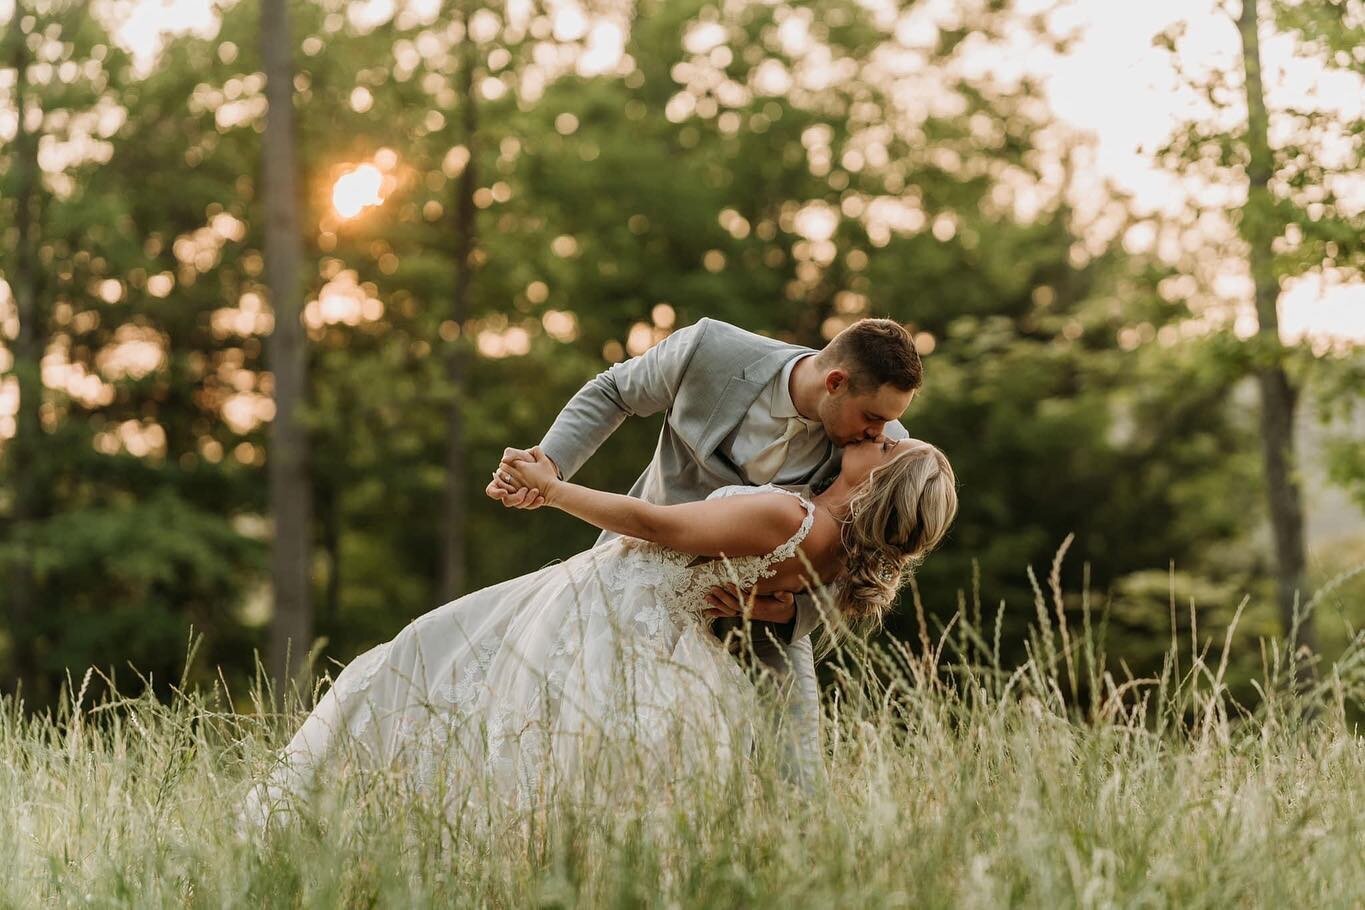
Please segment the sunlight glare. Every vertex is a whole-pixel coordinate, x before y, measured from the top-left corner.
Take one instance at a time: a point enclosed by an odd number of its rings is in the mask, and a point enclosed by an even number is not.
[[[371,164],[363,164],[341,176],[334,185],[332,195],[332,205],[340,216],[347,219],[355,217],[365,208],[380,205],[383,200],[380,194],[383,178],[378,168]]]
[[[123,17],[113,32],[116,40],[131,52],[136,70],[143,74],[149,72],[163,42],[173,35],[188,32],[207,39],[217,34],[220,23],[219,13],[209,0],[141,0],[119,9]]]

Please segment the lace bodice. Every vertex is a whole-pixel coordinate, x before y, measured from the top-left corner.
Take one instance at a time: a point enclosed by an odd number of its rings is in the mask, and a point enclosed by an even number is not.
[[[741,589],[747,589],[776,573],[775,566],[793,556],[813,525],[815,510],[813,503],[799,494],[771,484],[757,486],[732,485],[719,488],[707,496],[708,500],[737,495],[778,492],[798,498],[806,512],[803,522],[788,540],[768,554],[716,559],[693,564],[693,556],[653,543],[636,540],[623,540],[624,558],[618,565],[610,587],[622,591],[628,583],[643,583],[653,588],[656,596],[657,618],[661,621],[667,614],[696,613],[705,608],[704,597],[711,587],[723,584],[738,584]]]

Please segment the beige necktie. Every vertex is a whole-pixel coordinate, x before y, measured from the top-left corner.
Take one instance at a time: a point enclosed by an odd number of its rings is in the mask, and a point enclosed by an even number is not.
[[[766,447],[744,464],[744,468],[751,482],[760,484],[771,482],[780,470],[786,459],[791,441],[805,429],[805,422],[797,417],[791,417],[782,436]]]

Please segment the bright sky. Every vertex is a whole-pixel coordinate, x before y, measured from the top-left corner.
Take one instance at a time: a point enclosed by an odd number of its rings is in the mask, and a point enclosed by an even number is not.
[[[1170,131],[1175,120],[1197,110],[1189,98],[1173,91],[1173,76],[1164,51],[1152,47],[1152,38],[1174,22],[1187,21],[1188,58],[1219,64],[1239,54],[1238,36],[1232,20],[1215,11],[1212,0],[1144,0],[1135,3],[1106,0],[1071,0],[1062,16],[1068,27],[1083,28],[1083,37],[1063,59],[1047,60],[1041,67],[1055,111],[1073,125],[1094,132],[1097,141],[1095,167],[1135,194],[1136,201],[1151,200],[1151,209],[1176,204],[1184,192],[1175,178],[1153,165],[1149,153]],[[1365,284],[1325,286],[1322,276],[1313,276],[1287,286],[1281,300],[1282,332],[1285,336],[1345,339],[1365,343]],[[1271,104],[1323,102],[1359,117],[1364,116],[1360,83],[1350,74],[1328,73],[1294,55],[1288,40],[1263,41],[1262,53]],[[1365,187],[1358,185],[1357,201],[1365,206]]]

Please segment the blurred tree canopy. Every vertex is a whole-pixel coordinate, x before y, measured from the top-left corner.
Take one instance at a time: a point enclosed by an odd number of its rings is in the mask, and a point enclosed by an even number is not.
[[[715,5],[691,0],[637,3],[617,32],[551,20],[537,10],[435,3],[356,4],[303,0],[291,4],[306,293],[315,601],[323,655],[342,662],[438,604],[447,410],[457,403],[465,423],[467,588],[487,586],[589,547],[597,532],[555,511],[509,512],[480,492],[504,446],[534,444],[566,400],[594,373],[706,315],[815,347],[865,314],[899,319],[913,331],[926,361],[926,386],[904,422],[947,453],[959,477],[962,512],[947,544],[922,567],[917,586],[942,621],[967,599],[1005,608],[1006,650],[1019,658],[1034,599],[1025,568],[1043,572],[1066,535],[1076,535],[1062,573],[1071,609],[1087,577],[1096,602],[1113,606],[1111,650],[1137,672],[1156,666],[1171,632],[1166,597],[1193,595],[1215,629],[1250,590],[1246,635],[1277,631],[1266,557],[1250,541],[1262,515],[1254,421],[1231,395],[1243,367],[1227,337],[1181,331],[1193,314],[1174,266],[1119,244],[1129,201],[1113,190],[1099,207],[1076,210],[1076,161],[1086,144],[1057,121],[1029,77],[1010,83],[962,65],[963,56],[1021,31],[1053,43],[1041,17],[998,2],[961,3],[954,21],[933,24],[859,3]],[[246,679],[269,622],[266,432],[275,411],[263,343],[274,322],[264,283],[260,156],[265,106],[255,3],[225,5],[215,35],[172,34],[147,69],[139,69],[85,4],[22,0],[6,30],[4,103],[17,112],[15,60],[24,73],[23,139],[0,146],[0,453],[0,560],[11,583],[1,590],[0,683],[38,705],[52,702],[67,667],[133,667],[163,689],[181,677],[189,628],[206,637],[190,677]],[[478,42],[477,238],[466,318],[448,316],[458,274],[454,185],[470,161],[460,128],[459,51]],[[651,457],[658,421],[628,421],[577,479],[623,491]],[[451,386],[439,354],[463,344],[470,362],[462,387]],[[19,290],[32,285],[31,344],[19,344]],[[914,634],[904,611],[890,630]],[[1344,454],[1342,474],[1365,474]]]

